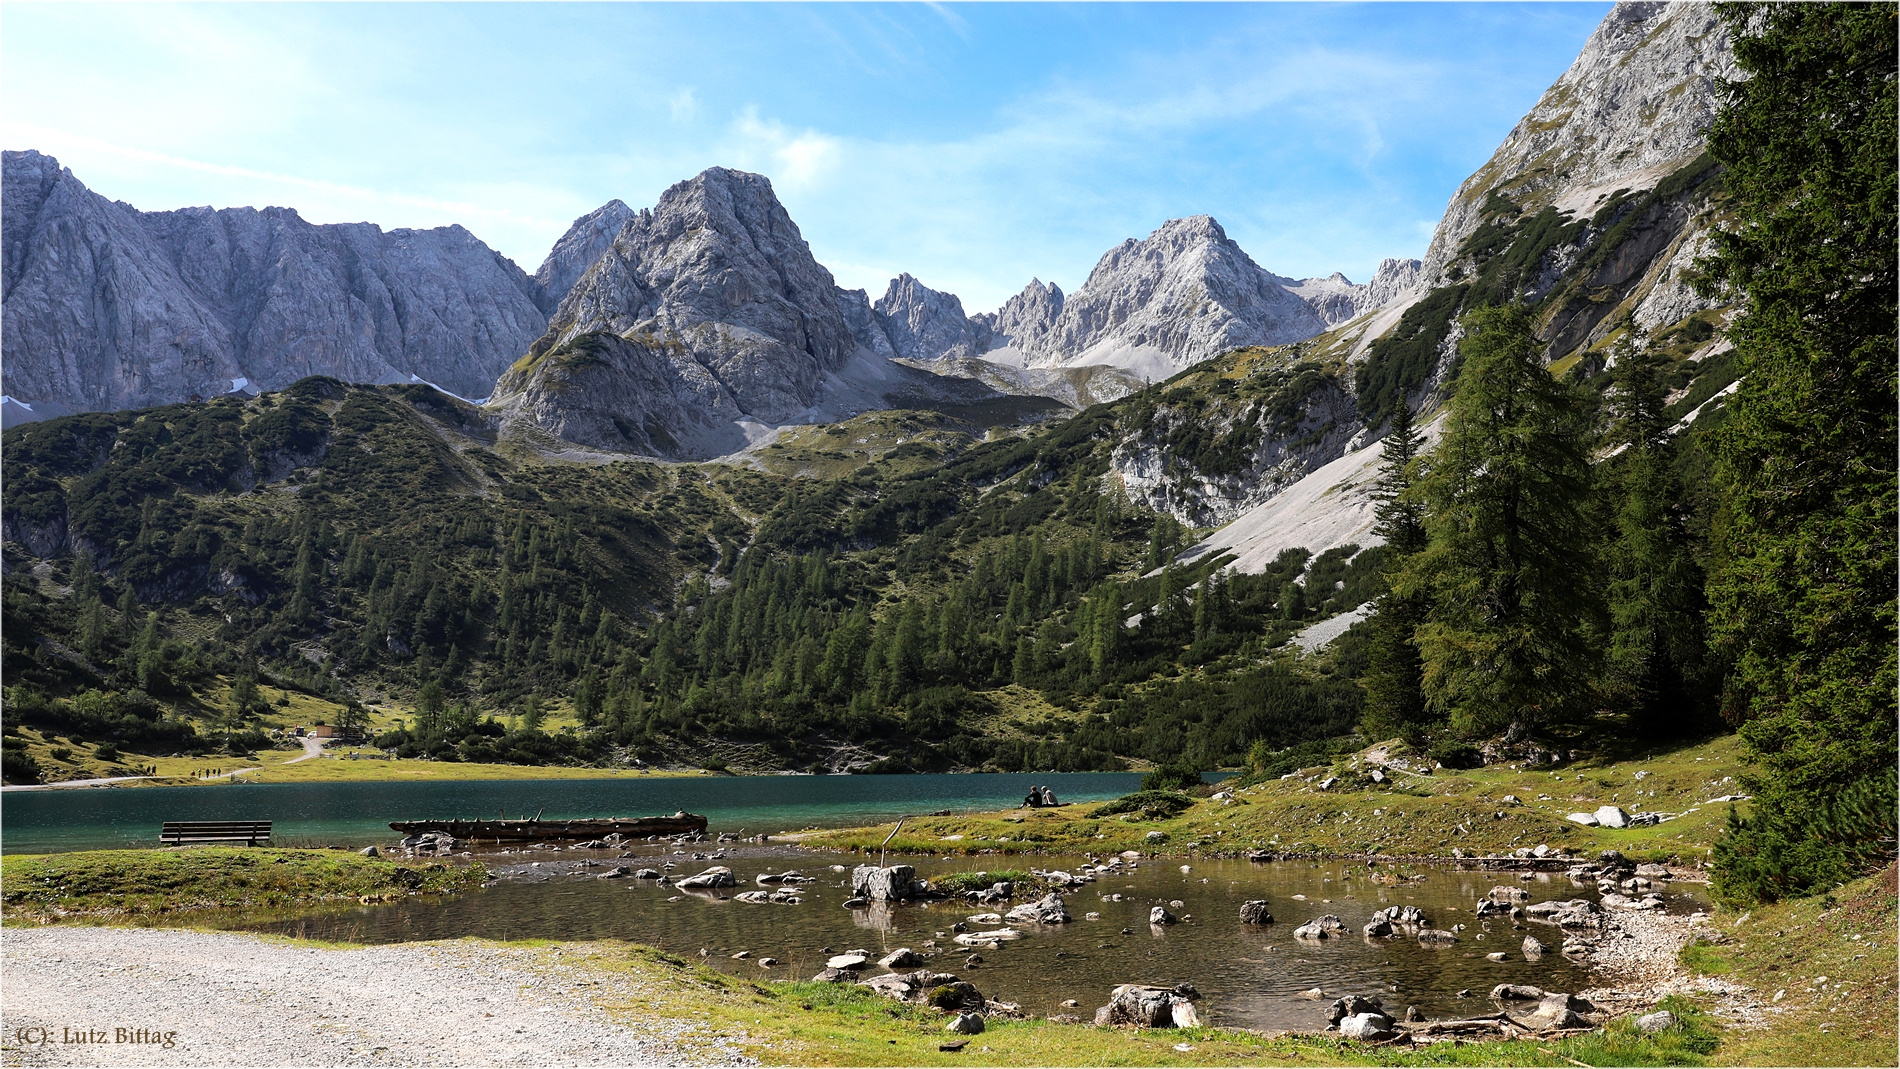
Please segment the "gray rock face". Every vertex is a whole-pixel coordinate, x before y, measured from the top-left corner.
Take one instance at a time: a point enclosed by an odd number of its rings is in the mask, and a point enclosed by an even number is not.
[[[1517,125],[1488,162],[1461,185],[1434,234],[1421,271],[1428,285],[1442,285],[1465,240],[1482,224],[1487,194],[1498,189],[1533,211],[1567,193],[1612,185],[1644,190],[1699,153],[1718,106],[1719,80],[1736,76],[1727,30],[1707,3],[1624,2],[1617,5],[1587,41],[1578,58]],[[1590,208],[1593,197],[1577,207]]]
[[[1238,346],[1287,344],[1324,331],[1327,323],[1305,302],[1282,286],[1232,241],[1216,221],[1205,215],[1171,220],[1143,240],[1130,239],[1106,253],[1079,290],[1067,296],[1047,330],[1013,338],[1027,365],[1106,363],[1143,371],[1156,379]],[[1006,332],[999,315],[998,332]]]
[[[1388,258],[1383,260],[1371,280],[1363,285],[1353,283],[1339,272],[1327,277],[1297,280],[1274,277],[1282,286],[1303,299],[1325,323],[1328,328],[1340,325],[1368,311],[1381,307],[1411,292],[1418,285],[1422,260]]]
[[[897,356],[920,360],[930,360],[979,356],[990,348],[991,332],[988,325],[968,318],[957,295],[934,290],[924,285],[906,272],[891,281],[885,294],[872,306]]]
[[[829,272],[814,260],[805,241],[763,176],[716,167],[669,188],[655,207],[629,218],[609,247],[572,288],[531,353],[538,355],[590,332],[645,336],[675,352],[674,364],[695,363],[717,381],[733,405],[748,415],[772,422],[788,420],[814,403],[822,374],[842,367],[857,345],[839,307],[838,290]]]
[[[575,220],[568,231],[554,245],[533,277],[542,292],[545,311],[552,313],[589,267],[608,250],[624,225],[636,213],[617,198],[592,212]]]
[[[0,313],[9,394],[31,402],[48,401],[83,410],[112,410],[218,395],[238,389],[272,390],[314,373],[360,382],[427,380],[458,394],[479,398],[545,327],[538,287],[519,268],[460,227],[384,231],[370,223],[313,225],[286,208],[143,212],[92,192],[53,158],[33,151],[6,152],[2,158],[4,298]]]
[[[978,315],[991,328],[996,344],[1022,348],[1025,352],[1035,348],[1052,328],[1062,309],[1065,298],[1059,286],[1052,284],[1045,285],[1039,279],[1033,278],[1022,292],[1010,298],[997,313]]]

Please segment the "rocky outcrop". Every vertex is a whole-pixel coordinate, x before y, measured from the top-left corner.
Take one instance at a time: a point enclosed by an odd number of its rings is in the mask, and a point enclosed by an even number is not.
[[[545,311],[551,314],[584,274],[610,247],[624,224],[636,214],[620,200],[615,199],[592,212],[575,220],[568,230],[553,246],[534,276]]]
[[[958,296],[929,288],[905,272],[891,281],[885,294],[872,306],[897,356],[918,360],[932,360],[980,356],[991,348],[991,332],[988,325],[967,317]]]
[[[1727,32],[1710,3],[1625,2],[1617,5],[1590,36],[1577,59],[1514,128],[1488,162],[1460,186],[1435,232],[1421,271],[1427,285],[1445,285],[1468,240],[1484,222],[1493,195],[1509,197],[1524,211],[1550,204],[1569,200],[1579,212],[1594,208],[1598,196],[1620,188],[1637,191],[1651,187],[1700,153],[1719,104],[1721,80],[1737,76]]]
[[[429,381],[458,394],[479,398],[545,326],[538,288],[519,268],[460,227],[386,231],[367,223],[315,225],[286,208],[193,208],[147,213],[94,194],[53,158],[34,151],[8,152],[0,175],[4,293],[0,322],[8,394],[27,403],[46,401],[81,410],[117,410],[248,390],[272,390],[314,373],[360,382]]]
[[[1142,240],[1129,239],[1104,255],[1081,288],[1066,297],[1049,328],[1032,337],[1028,331],[1013,341],[1028,365],[1107,363],[1140,371],[1156,380],[1227,350],[1248,345],[1279,345],[1301,340],[1323,331],[1327,325],[1310,306],[1255,263],[1210,216],[1171,220]]]

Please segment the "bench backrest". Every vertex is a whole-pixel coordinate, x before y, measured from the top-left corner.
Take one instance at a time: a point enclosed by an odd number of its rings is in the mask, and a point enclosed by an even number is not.
[[[272,821],[198,821],[194,822],[164,822],[161,831],[161,843],[214,842],[243,842],[253,844],[271,839]]]

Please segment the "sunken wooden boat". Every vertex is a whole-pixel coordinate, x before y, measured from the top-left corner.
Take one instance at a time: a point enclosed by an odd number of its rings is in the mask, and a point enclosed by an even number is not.
[[[504,841],[583,840],[601,839],[616,834],[624,838],[643,838],[649,836],[673,836],[704,832],[707,827],[707,817],[680,811],[671,816],[558,819],[470,819],[395,821],[388,825],[394,830],[411,835],[431,832],[446,833],[459,839]]]

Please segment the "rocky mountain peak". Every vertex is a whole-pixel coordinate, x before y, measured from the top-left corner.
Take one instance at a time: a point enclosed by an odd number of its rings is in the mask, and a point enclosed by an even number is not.
[[[1424,261],[1421,278],[1429,285],[1443,285],[1467,238],[1506,201],[1518,211],[1534,212],[1562,198],[1580,212],[1616,189],[1647,190],[1700,153],[1717,110],[1722,80],[1737,76],[1727,30],[1710,3],[1626,2],[1617,4],[1595,30],[1570,68],[1548,89],[1484,165],[1460,186],[1436,231]]]
[[[533,277],[542,291],[545,309],[551,313],[560,303],[585,271],[607,250],[623,226],[635,213],[622,200],[614,199],[574,221],[567,232],[555,243]]]
[[[9,396],[81,410],[108,410],[175,402],[242,389],[276,389],[313,373],[370,383],[425,380],[466,396],[486,396],[495,378],[544,328],[537,287],[520,269],[460,227],[387,231],[368,223],[314,225],[289,208],[192,208],[150,213],[97,195],[50,157],[28,149],[0,156],[5,290],[0,315],[0,358],[5,361]]]
[[[1009,333],[1029,365],[1107,363],[1158,378],[1229,349],[1245,345],[1286,344],[1323,331],[1327,324],[1304,300],[1281,285],[1281,280],[1259,267],[1211,216],[1197,215],[1168,221],[1144,239],[1124,241],[1103,256],[1080,289],[1064,298],[1046,330],[1006,331],[999,316],[998,333]],[[1031,291],[1025,291],[1025,309],[1032,301]]]
[[[931,289],[906,272],[889,282],[885,295],[873,305],[896,355],[913,359],[930,360],[979,356],[991,348],[991,329],[987,323],[968,317],[957,295]]]
[[[630,216],[602,255],[583,274],[562,301],[545,334],[530,351],[535,357],[586,334],[649,335],[666,342],[679,360],[691,361],[722,385],[739,411],[769,422],[785,421],[813,404],[820,376],[843,365],[857,347],[830,274],[816,259],[763,175],[716,167],[667,189],[654,207]]]

